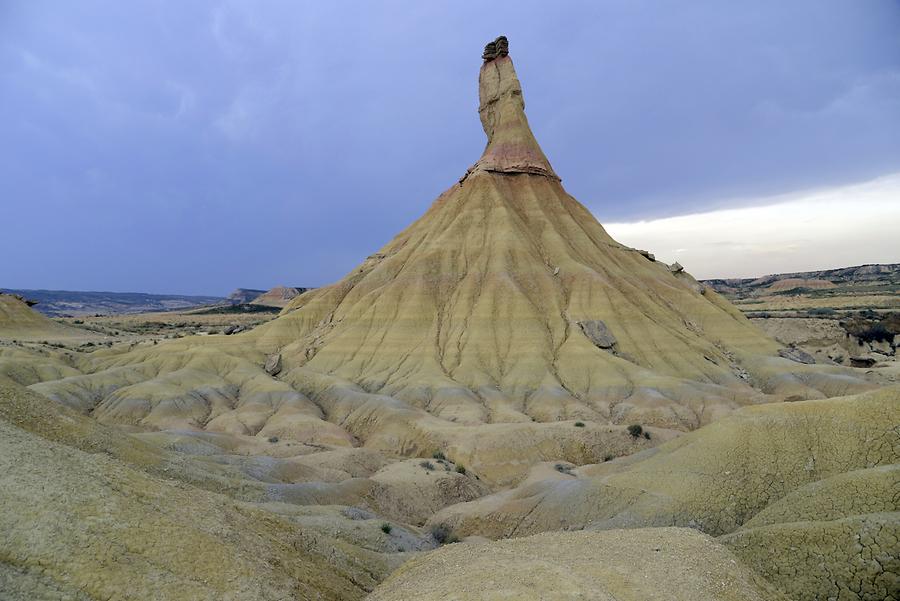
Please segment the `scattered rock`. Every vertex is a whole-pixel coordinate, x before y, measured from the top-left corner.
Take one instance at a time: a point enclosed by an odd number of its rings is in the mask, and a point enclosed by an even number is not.
[[[676,262],[668,266],[669,271],[673,273],[674,274],[680,273],[684,271],[684,267],[678,262],[676,260]]]
[[[646,250],[636,249],[637,252],[646,258],[651,261],[655,261],[655,255]]]
[[[868,368],[874,366],[876,362],[875,358],[869,357],[850,357],[849,359],[851,367],[862,368]]]
[[[593,344],[599,348],[607,350],[612,349],[615,345],[617,341],[615,337],[610,331],[604,322],[600,320],[587,320],[577,322],[585,335]]]
[[[777,355],[792,361],[804,364],[815,364],[816,362],[815,358],[801,349],[794,347],[780,349]]]
[[[366,520],[375,519],[376,515],[368,511],[352,506],[348,506],[341,510],[341,514],[351,520]]]
[[[282,357],[280,353],[268,356],[264,368],[267,373],[272,376],[278,375],[282,370]]]
[[[736,365],[732,365],[731,368],[734,375],[741,379],[745,381],[750,381],[750,374],[743,368]]]

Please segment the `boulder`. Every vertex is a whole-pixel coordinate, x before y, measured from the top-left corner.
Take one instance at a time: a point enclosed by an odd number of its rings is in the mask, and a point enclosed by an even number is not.
[[[597,347],[603,349],[608,350],[613,348],[617,341],[615,337],[603,321],[599,320],[585,320],[578,323],[586,337]]]
[[[876,359],[869,357],[850,357],[849,359],[851,367],[862,368],[868,368],[874,366],[876,362]]]
[[[280,353],[277,354],[269,355],[264,366],[264,369],[269,375],[274,376],[278,375],[282,370],[282,357]]]
[[[794,347],[780,349],[778,352],[779,356],[798,363],[807,364],[815,364],[816,362],[815,358],[801,349]]]

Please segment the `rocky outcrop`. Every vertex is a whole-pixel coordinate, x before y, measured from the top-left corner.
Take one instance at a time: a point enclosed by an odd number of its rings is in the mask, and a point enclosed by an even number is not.
[[[781,357],[803,364],[815,364],[816,362],[815,358],[801,349],[794,347],[779,349],[778,353]]]
[[[486,44],[481,58],[486,62],[498,58],[507,56],[509,52],[508,39],[504,36],[500,36],[493,41]]]
[[[532,133],[524,111],[525,107],[520,83],[507,50],[506,39],[502,37],[486,47],[485,56],[490,49],[492,58],[486,60],[480,71],[479,80],[479,113],[483,127],[488,139],[488,144],[481,158],[470,169],[466,177],[478,172],[517,173],[546,176],[559,180]]]
[[[605,323],[601,320],[586,320],[577,322],[584,334],[593,344],[599,348],[606,350],[612,349],[616,343],[616,338],[609,330]]]
[[[250,304],[282,308],[286,306],[292,300],[301,294],[311,289],[310,288],[278,286],[254,298]]]
[[[269,355],[263,368],[269,375],[273,376],[277,376],[282,370],[283,365],[282,362],[282,357],[280,353]]]
[[[226,297],[226,303],[233,305],[246,304],[251,302],[261,295],[268,291],[262,290],[237,288]]]

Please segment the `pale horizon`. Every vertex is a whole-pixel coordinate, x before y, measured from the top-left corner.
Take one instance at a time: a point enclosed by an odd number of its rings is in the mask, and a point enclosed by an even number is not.
[[[728,201],[744,206],[649,220],[603,224],[609,234],[621,243],[648,250],[659,260],[669,263],[677,261],[697,279],[754,278],[774,274],[835,269],[866,264],[900,263],[900,172],[858,184],[821,188],[783,195]]]

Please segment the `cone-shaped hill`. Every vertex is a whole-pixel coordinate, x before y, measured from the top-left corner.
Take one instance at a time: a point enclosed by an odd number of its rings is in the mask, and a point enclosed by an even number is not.
[[[693,429],[745,404],[826,397],[862,391],[872,387],[845,369],[797,363],[714,291],[704,288],[678,266],[671,267],[613,240],[585,207],[568,195],[528,126],[521,87],[511,60],[502,44],[486,56],[479,76],[480,116],[489,142],[480,159],[414,223],[337,283],[296,296],[277,319],[241,335],[190,338],[124,352],[98,351],[79,367],[86,375],[34,385],[36,390],[105,421],[143,428],[191,428],[254,436],[276,435],[320,444],[366,446],[410,455],[443,448],[498,482],[517,477],[535,460],[566,457],[578,463],[633,451],[636,443],[620,431],[631,422],[678,430]],[[575,428],[564,420],[586,420],[588,428]]]
[[[568,195],[533,136],[525,116],[522,91],[509,55],[485,61],[480,73],[480,116],[489,141],[481,158],[460,181],[437,199],[428,212],[337,284],[296,297],[281,317],[253,334],[267,351],[283,353],[285,364],[344,378],[371,392],[386,393],[450,419],[472,422],[551,420],[579,417],[621,417],[633,407],[655,411],[654,421],[671,425],[704,421],[700,406],[682,412],[682,406],[699,400],[739,402],[761,398],[760,393],[817,395],[830,384],[814,376],[775,376],[799,366],[778,358],[778,347],[722,299],[687,275],[613,240],[585,207]]]

